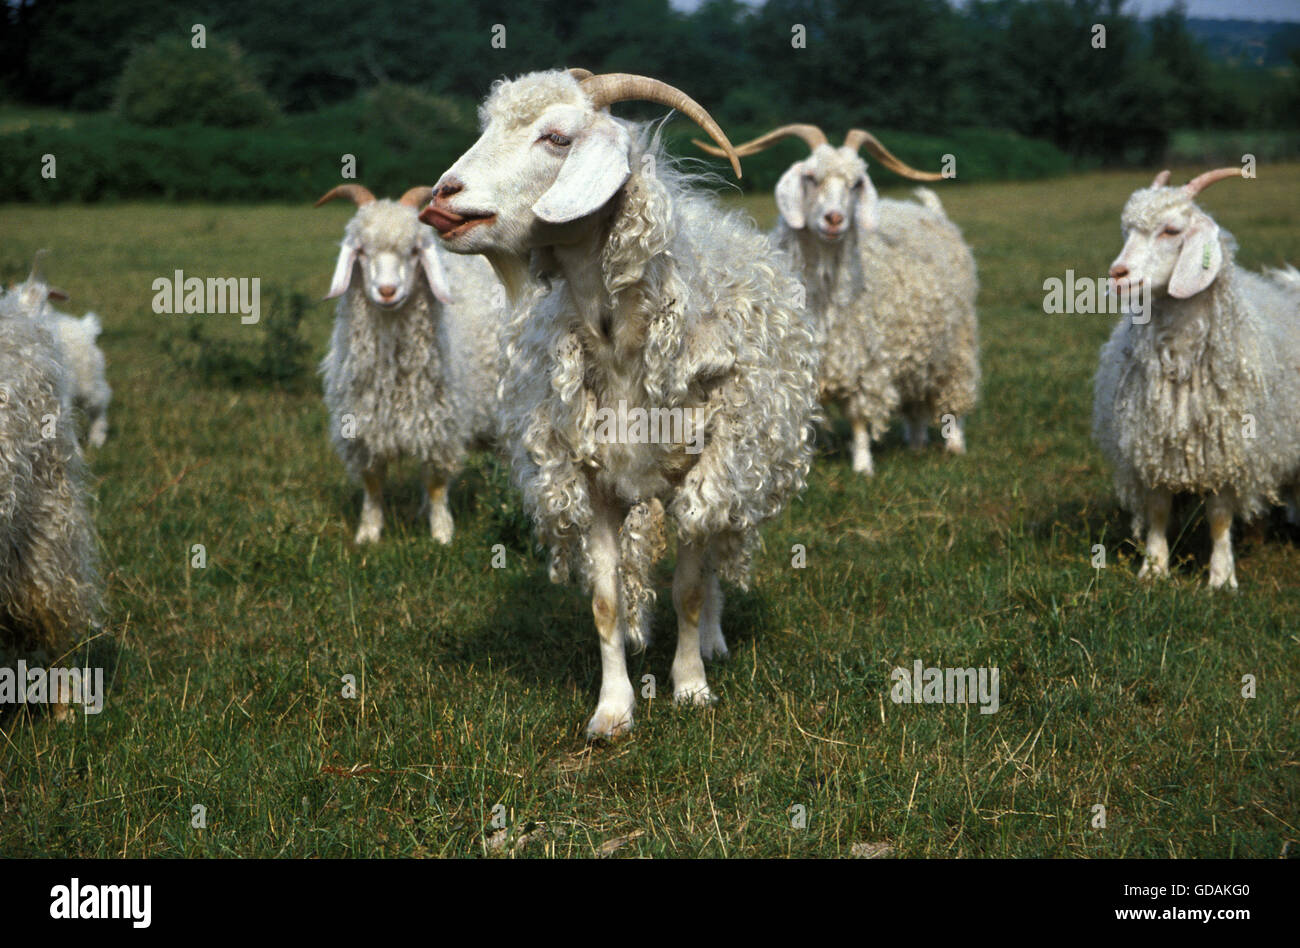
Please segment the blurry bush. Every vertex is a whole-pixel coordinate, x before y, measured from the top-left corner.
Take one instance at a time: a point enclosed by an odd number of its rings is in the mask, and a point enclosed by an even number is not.
[[[473,104],[386,83],[351,100],[313,112],[283,117],[270,127],[240,130],[191,124],[170,128],[146,128],[107,113],[75,117],[67,125],[16,123],[0,128],[0,193],[4,200],[47,202],[163,198],[168,200],[309,202],[343,180],[340,176],[344,154],[356,157],[356,179],[381,196],[396,196],[414,185],[431,184],[474,141]],[[46,179],[39,173],[46,153],[57,157],[56,177]]]
[[[278,117],[277,107],[255,76],[236,45],[211,38],[205,48],[194,49],[185,37],[164,37],[150,45],[136,48],[129,58],[118,83],[114,109],[118,115],[130,122],[151,127],[168,127],[193,124],[224,128],[266,127]]]

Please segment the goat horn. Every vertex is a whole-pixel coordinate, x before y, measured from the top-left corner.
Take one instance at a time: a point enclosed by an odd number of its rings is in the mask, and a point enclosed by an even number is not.
[[[739,157],[725,134],[704,108],[680,90],[659,80],[634,74],[612,73],[592,76],[581,80],[581,87],[596,108],[604,108],[616,102],[637,99],[659,103],[680,111],[707,132],[729,158],[737,178],[741,177]]]
[[[361,184],[343,184],[335,187],[315,202],[314,207],[319,207],[336,198],[345,197],[353,200],[357,207],[362,207],[376,200],[372,192]]]
[[[32,282],[46,283],[43,272],[43,261],[51,252],[47,249],[43,248],[37,250],[34,255],[31,269],[28,280]]]
[[[594,75],[590,70],[574,67],[567,70],[570,76],[580,82],[592,77]]]
[[[884,166],[895,173],[913,180],[924,181],[936,181],[944,179],[942,174],[925,172],[913,168],[903,162],[887,150],[880,141],[867,131],[855,128],[850,130],[846,136],[843,146],[856,152],[863,146]]]
[[[406,206],[418,209],[432,198],[434,193],[434,188],[427,186],[417,186],[406,191],[399,200],[398,203]]]
[[[1166,169],[1158,173],[1153,180],[1149,188],[1163,187],[1167,185],[1171,174],[1170,170]]]
[[[1195,196],[1212,184],[1230,177],[1242,176],[1242,168],[1238,166],[1217,169],[1206,172],[1189,181],[1184,187],[1184,191],[1190,196]]]
[[[802,139],[808,146],[811,151],[828,142],[827,137],[818,126],[808,124],[789,124],[775,129],[757,138],[736,147],[735,152],[740,158],[748,157],[761,151],[783,138],[792,136]],[[722,150],[696,139],[691,139],[695,145],[707,153],[719,157],[725,154]]]

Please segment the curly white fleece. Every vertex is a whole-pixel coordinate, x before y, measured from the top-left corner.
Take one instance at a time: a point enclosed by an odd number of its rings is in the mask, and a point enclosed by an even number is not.
[[[1236,240],[1223,228],[1218,235],[1224,258],[1219,274],[1206,289],[1185,300],[1159,295],[1153,300],[1149,323],[1139,324],[1124,315],[1102,349],[1094,387],[1093,434],[1115,471],[1115,485],[1122,505],[1133,514],[1136,529],[1145,523],[1143,493],[1155,489],[1232,497],[1234,513],[1250,520],[1278,501],[1300,474],[1300,283],[1287,271],[1263,276],[1235,266]],[[1123,210],[1126,227],[1149,228],[1172,203],[1187,200],[1178,189],[1163,187],[1137,190]]]
[[[455,300],[447,305],[436,301],[424,277],[418,275],[409,297],[398,307],[387,309],[373,304],[365,293],[363,278],[354,279],[338,303],[330,348],[321,364],[333,446],[354,480],[374,464],[408,456],[425,462],[447,479],[460,468],[468,449],[491,440],[496,433],[497,333],[502,316],[492,310],[502,302],[491,268],[482,258],[440,254]],[[348,224],[348,237],[373,252],[386,248],[403,254],[419,244],[420,225],[414,209],[385,199],[360,208]],[[345,432],[345,415],[349,423],[350,438]]]
[[[586,584],[593,580],[588,548],[595,488],[629,506],[621,534],[621,599],[632,641],[642,639],[641,612],[652,597],[649,570],[664,547],[663,516],[672,516],[679,540],[707,547],[721,577],[744,586],[760,524],[776,515],[804,484],[811,458],[819,351],[789,261],[745,216],[724,209],[674,168],[646,127],[628,124],[635,143],[627,163],[635,170],[616,199],[600,261],[613,346],[593,338],[553,261],[535,253],[532,267],[540,282],[527,290],[503,332],[502,422],[516,477],[542,539],[552,549],[552,577],[560,581],[576,563]],[[597,441],[597,411],[622,402],[630,409],[698,408],[706,436],[701,454],[689,454],[683,444],[612,444]],[[487,119],[506,113],[527,115],[553,100],[575,94],[576,84],[562,74],[546,74],[498,87],[483,108]],[[506,92],[511,102],[493,101]]]
[[[50,660],[56,659],[95,622],[99,599],[93,528],[87,506],[83,459],[68,414],[67,384],[55,341],[45,323],[13,293],[0,295],[0,636],[1,644],[23,651],[35,650]]]
[[[850,417],[865,420],[873,440],[883,437],[900,408],[918,407],[935,423],[946,413],[961,419],[975,406],[980,375],[975,303],[978,286],[974,259],[960,232],[931,190],[918,188],[920,203],[883,199],[878,202],[879,226],[865,234],[853,227],[846,238],[832,245],[822,241],[809,229],[794,229],[781,220],[775,231],[779,245],[791,253],[808,289],[808,312],[817,321],[824,352],[820,381],[821,401],[842,404]],[[819,149],[808,161],[844,160],[835,149]]]

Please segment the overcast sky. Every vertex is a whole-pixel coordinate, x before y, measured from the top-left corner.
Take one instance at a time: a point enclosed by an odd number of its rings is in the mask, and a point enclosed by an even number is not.
[[[1300,0],[1185,0],[1188,16],[1202,18],[1277,20],[1300,21]],[[1174,4],[1175,0],[1128,0],[1127,9],[1146,16],[1163,11]],[[692,10],[699,6],[701,0],[669,0],[674,7],[684,10]],[[752,5],[758,5],[758,0],[741,0]]]

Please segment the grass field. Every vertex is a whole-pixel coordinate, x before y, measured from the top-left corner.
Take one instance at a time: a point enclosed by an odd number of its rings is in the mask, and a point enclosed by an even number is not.
[[[109,613],[105,634],[87,647],[112,680],[104,712],[66,727],[22,712],[0,719],[0,854],[15,856],[428,856],[432,855],[847,856],[858,843],[897,856],[1280,856],[1300,840],[1300,784],[1297,755],[1300,544],[1280,516],[1238,532],[1238,596],[1206,591],[1207,531],[1195,503],[1178,524],[1175,579],[1149,588],[1136,582],[1137,553],[1090,432],[1091,380],[1108,317],[1043,315],[1044,278],[1101,274],[1119,249],[1119,207],[1150,175],[1100,174],[1055,181],[951,188],[942,197],[974,247],[981,267],[982,403],[969,422],[967,457],[907,453],[895,432],[879,450],[874,480],[850,474],[842,429],[824,441],[807,493],[767,530],[751,592],[730,591],[723,622],[733,658],[709,670],[718,705],[702,712],[642,699],[633,735],[613,744],[586,744],[581,730],[594,706],[600,668],[589,604],[576,588],[552,587],[502,468],[479,457],[452,492],[458,539],[448,550],[432,544],[420,525],[415,470],[400,468],[390,490],[385,540],[375,549],[352,546],[360,496],[327,446],[325,413],[314,377],[290,389],[234,384],[187,369],[176,344],[188,320],[203,319],[216,337],[252,341],[265,329],[225,317],[154,315],[151,282],[180,268],[190,275],[262,276],[264,287],[324,295],[347,208],[127,205],[0,208],[0,274],[19,279],[37,247],[52,247],[51,276],[73,294],[72,309],[100,312],[114,398],[109,444],[91,457]],[[1300,262],[1300,164],[1207,191],[1203,204],[1241,239],[1246,266]],[[891,668],[923,664],[999,667],[1002,707],[892,704]],[[667,594],[657,605],[654,645],[631,663],[634,681],[653,673],[665,695],[675,633]],[[333,308],[316,303],[304,322],[313,360],[323,355]],[[764,227],[773,213],[764,197],[747,202]],[[792,545],[806,545],[807,568],[791,568]],[[207,568],[190,568],[194,543],[206,546]],[[358,697],[341,697],[344,674],[356,675]],[[1245,674],[1257,677],[1258,697],[1241,697]],[[1106,546],[1107,568],[1090,565],[1096,543]],[[491,568],[496,543],[507,548],[506,568]],[[192,828],[193,806],[206,807],[206,828]],[[1093,827],[1095,804],[1106,806],[1106,828]]]

